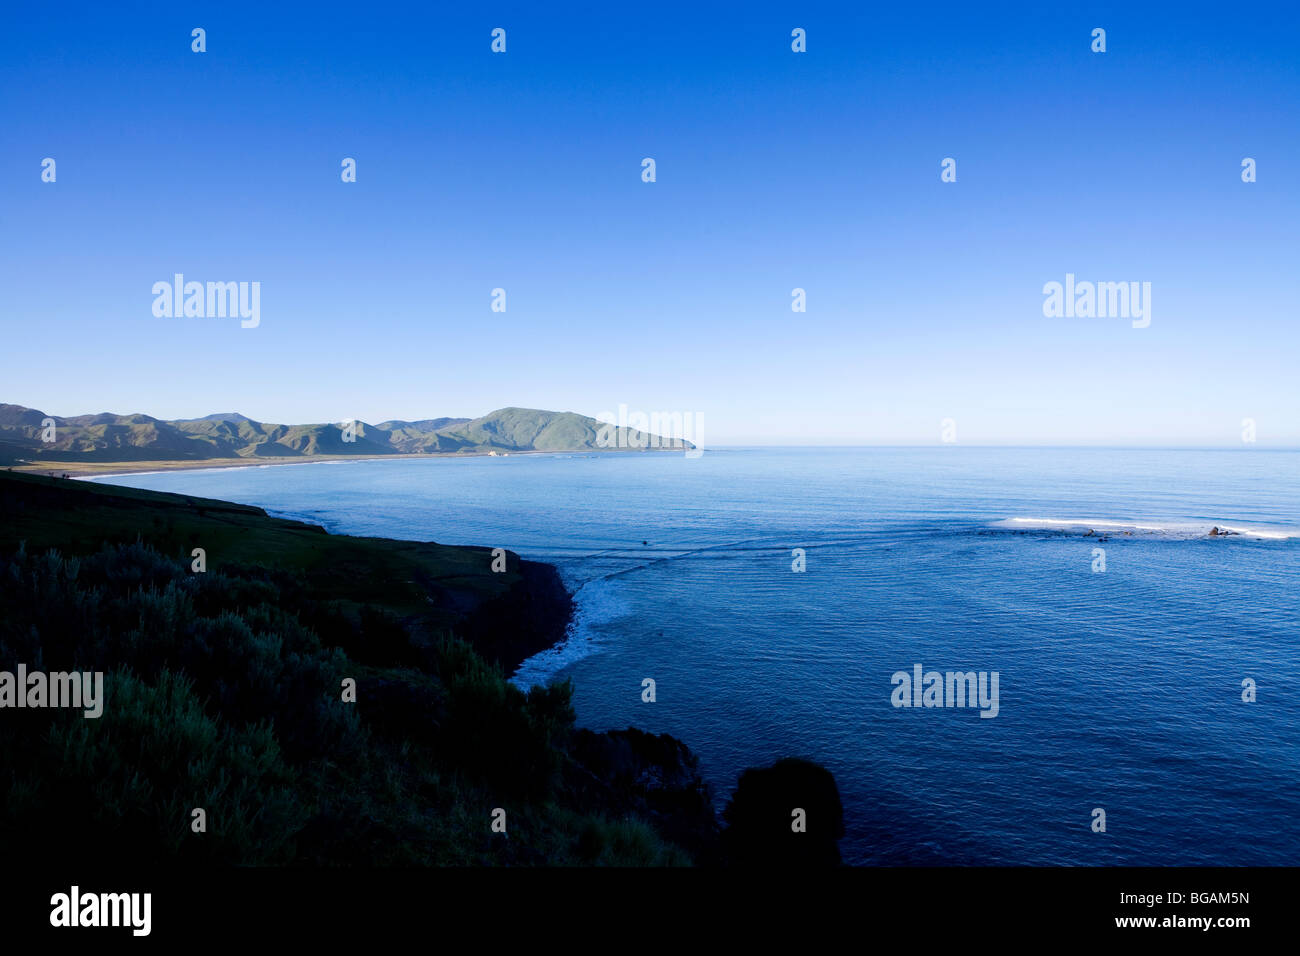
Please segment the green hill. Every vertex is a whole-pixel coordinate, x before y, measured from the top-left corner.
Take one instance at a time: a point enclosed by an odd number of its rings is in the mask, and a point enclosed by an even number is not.
[[[105,413],[62,418],[18,405],[0,404],[0,463],[187,461],[217,459],[340,456],[375,457],[392,454],[472,454],[488,452],[547,452],[607,450],[598,443],[602,422],[576,413],[508,407],[474,419],[444,417],[411,421],[391,420],[375,425],[357,422],[354,434],[346,435],[340,423],[286,425],[259,422],[238,413],[219,413],[199,418],[167,421],[140,414],[120,415]],[[615,446],[622,448],[684,447],[666,438],[623,428]],[[48,441],[48,422],[53,424],[53,441]]]

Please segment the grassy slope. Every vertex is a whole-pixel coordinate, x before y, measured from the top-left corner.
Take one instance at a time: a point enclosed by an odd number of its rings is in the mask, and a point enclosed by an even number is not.
[[[563,635],[567,603],[549,569],[507,552],[506,572],[491,571],[491,549],[327,534],[317,526],[267,516],[262,509],[222,501],[0,471],[0,550],[12,550],[24,541],[32,553],[56,546],[65,554],[90,554],[106,543],[128,544],[139,540],[189,565],[193,548],[204,548],[209,571],[220,571],[224,566],[260,565],[304,574],[311,597],[338,602],[356,614],[363,605],[382,608],[398,617],[419,636],[454,627],[475,641],[477,650],[510,670],[524,657],[558,641]],[[514,600],[544,601],[553,619],[521,622],[511,633],[487,635],[488,626]]]

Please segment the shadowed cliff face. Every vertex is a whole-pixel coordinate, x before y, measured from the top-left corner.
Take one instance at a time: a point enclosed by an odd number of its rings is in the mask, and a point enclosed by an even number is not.
[[[698,758],[679,740],[667,734],[653,735],[631,727],[625,730],[597,733],[584,729],[576,732],[571,749],[574,760],[568,771],[569,788],[582,795],[583,805],[615,817],[632,814],[652,822],[665,838],[688,851],[697,863],[718,863],[718,821],[712,805],[712,792],[698,770]]]
[[[485,659],[497,663],[507,675],[513,673],[525,659],[563,640],[573,612],[573,598],[564,585],[557,570],[552,565],[516,559],[517,574],[506,592],[483,600],[469,612],[458,630]]]

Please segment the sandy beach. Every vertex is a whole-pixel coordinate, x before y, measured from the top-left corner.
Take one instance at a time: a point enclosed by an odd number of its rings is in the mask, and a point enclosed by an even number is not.
[[[215,469],[224,468],[250,468],[280,465],[300,465],[331,462],[355,462],[393,459],[479,457],[490,457],[488,453],[475,452],[456,454],[398,454],[366,457],[337,455],[272,457],[255,459],[231,458],[173,461],[93,462],[51,462],[15,464],[9,470],[54,477],[66,475],[73,478],[108,477],[166,471]]]
[[[92,462],[80,461],[31,463],[23,462],[8,466],[8,470],[51,477],[92,478],[132,475],[168,471],[217,469],[224,468],[252,468],[282,465],[302,465],[326,463],[379,461],[399,459],[447,459],[477,457],[511,457],[552,454],[585,455],[626,453],[627,449],[578,449],[565,451],[514,450],[507,452],[482,451],[438,453],[398,453],[380,456],[322,455],[255,458],[222,458],[187,460]],[[651,449],[641,451],[671,451],[679,449]]]

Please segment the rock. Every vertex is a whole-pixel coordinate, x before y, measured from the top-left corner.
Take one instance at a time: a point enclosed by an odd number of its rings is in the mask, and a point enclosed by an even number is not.
[[[751,768],[741,774],[737,788],[722,814],[728,826],[723,833],[723,846],[729,862],[735,865],[765,867],[824,867],[841,865],[838,841],[844,836],[843,811],[836,783],[830,771],[813,762],[796,758],[785,758],[766,768]],[[797,811],[803,812],[804,832],[798,832],[794,825]]]
[[[567,772],[569,789],[580,796],[580,803],[587,811],[596,810],[614,819],[634,815],[651,823],[665,839],[686,850],[699,863],[713,863],[717,855],[718,826],[710,789],[698,771],[698,759],[683,742],[667,734],[656,735],[631,728],[600,733],[581,728],[575,733],[571,749],[572,763]]]
[[[526,658],[564,641],[573,611],[573,600],[554,566],[522,559],[517,565],[519,578],[505,594],[471,605],[457,630],[481,656],[500,665],[506,674],[513,673]],[[436,596],[438,582],[424,582],[426,589]]]

